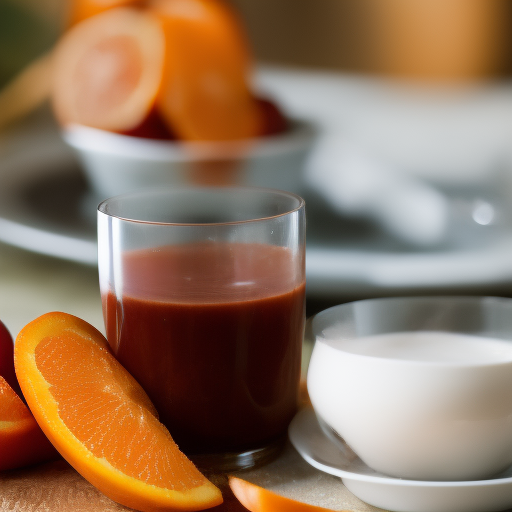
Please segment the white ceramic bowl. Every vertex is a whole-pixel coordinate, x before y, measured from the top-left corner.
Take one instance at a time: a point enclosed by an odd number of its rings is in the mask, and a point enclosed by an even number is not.
[[[512,464],[512,299],[465,297],[435,297],[431,298],[402,298],[367,300],[334,307],[315,316],[309,325],[310,336],[316,339],[308,371],[308,388],[315,412],[328,431],[337,433],[368,466],[383,473],[400,478],[435,481],[450,480],[478,480],[491,477]]]
[[[300,194],[303,189],[303,169],[306,158],[315,138],[315,129],[307,123],[296,121],[290,123],[290,129],[282,134],[243,141],[214,143],[153,140],[117,134],[79,125],[69,125],[63,129],[63,138],[77,153],[91,187],[101,199],[145,188],[180,185],[250,185],[285,190]]]

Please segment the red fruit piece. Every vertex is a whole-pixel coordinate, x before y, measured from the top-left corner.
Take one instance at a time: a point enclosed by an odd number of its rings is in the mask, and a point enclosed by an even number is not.
[[[143,121],[135,127],[129,130],[120,131],[121,134],[131,136],[150,139],[167,140],[175,140],[176,137],[164,122],[162,118],[155,108],[153,108]]]
[[[0,376],[4,377],[7,382],[17,394],[21,395],[21,391],[15,374],[13,348],[14,350],[13,340],[6,326],[0,321]]]
[[[276,135],[285,132],[288,128],[288,124],[287,120],[275,103],[268,99],[264,98],[258,98],[257,100],[262,116],[262,136]]]

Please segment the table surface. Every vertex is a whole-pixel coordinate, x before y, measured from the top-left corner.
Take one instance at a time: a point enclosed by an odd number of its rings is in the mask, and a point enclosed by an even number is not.
[[[128,509],[109,500],[78,474],[66,462],[59,460],[31,468],[5,472],[0,475],[0,512],[34,512],[38,511],[53,512],[74,512],[78,510],[82,512],[116,512]],[[290,498],[337,511],[368,512],[381,510],[366,504],[350,493],[341,482],[339,478],[320,472],[304,462],[291,445],[287,445],[281,456],[272,462],[260,468],[243,472],[239,476],[256,484]],[[248,512],[226,490],[226,477],[217,475],[210,477],[215,484],[222,488],[225,500],[224,504],[211,510],[218,512]]]
[[[0,243],[0,317],[15,338],[23,326],[40,315],[52,311],[63,311],[80,317],[104,332],[97,272],[95,268],[32,253]],[[0,477],[0,512],[15,511],[22,512],[39,510],[64,512],[68,510],[115,511],[124,509],[104,497],[64,463],[60,462],[29,469],[2,473]],[[261,468],[243,473],[243,477],[286,496],[336,510],[366,511],[377,510],[354,497],[337,478],[323,473],[306,464],[290,445],[277,460]],[[232,503],[229,510],[233,512]]]
[[[97,268],[29,252],[0,243],[0,317],[15,338],[23,326],[40,315],[52,311],[62,311],[78,316],[104,332]],[[126,510],[103,496],[64,462],[59,462],[0,474],[0,512],[57,511],[62,512],[80,510],[85,512]],[[349,492],[339,478],[320,472],[304,462],[292,446],[288,445],[282,454],[274,461],[260,468],[243,472],[242,477],[285,496],[329,509],[363,512],[380,510],[361,501]],[[314,300],[308,300],[307,309],[310,314],[331,305],[348,300],[348,297],[320,299],[316,296]],[[228,499],[224,506],[219,507],[218,512],[243,512],[237,501]]]

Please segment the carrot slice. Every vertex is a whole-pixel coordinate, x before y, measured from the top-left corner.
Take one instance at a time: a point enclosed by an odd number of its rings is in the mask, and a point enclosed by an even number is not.
[[[120,131],[128,130],[140,124],[147,116],[153,106],[161,84],[165,44],[164,35],[157,19],[148,12],[126,7],[118,7],[94,16],[74,26],[62,38],[55,49],[54,62],[53,103],[55,114],[61,124],[76,123],[107,130]]]
[[[251,512],[332,512],[331,510],[290,499],[279,495],[247,481],[230,475],[229,480],[229,485],[233,493],[243,506]]]
[[[71,315],[55,312],[41,316],[22,329],[15,342],[15,364],[19,382],[30,409],[44,432],[64,458],[84,477],[106,495],[120,504],[146,512],[158,511],[199,510],[220,504],[223,500],[220,491],[206,479],[185,455],[177,447],[166,428],[158,421],[154,407],[141,387],[114,357],[104,336],[88,323]]]
[[[4,378],[0,376],[0,471],[18,468],[57,458],[58,454],[39,427],[36,421],[29,410]]]
[[[157,103],[163,118],[182,140],[230,140],[257,137],[262,130],[262,115],[257,102],[253,97],[248,86],[251,58],[242,28],[233,13],[221,2],[214,0],[153,0],[148,7],[160,17],[166,40],[166,53],[163,79]]]

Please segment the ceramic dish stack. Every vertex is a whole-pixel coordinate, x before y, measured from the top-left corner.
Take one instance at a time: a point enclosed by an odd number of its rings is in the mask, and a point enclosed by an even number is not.
[[[291,442],[306,461],[316,468],[339,477],[352,493],[367,503],[387,510],[401,512],[486,512],[507,510],[512,507],[512,432],[508,424],[512,411],[512,300],[492,297],[453,297],[446,296],[375,299],[348,303],[328,309],[316,315],[307,324],[306,339],[315,342],[308,371],[308,389],[313,408],[303,409],[293,420],[289,428]]]

